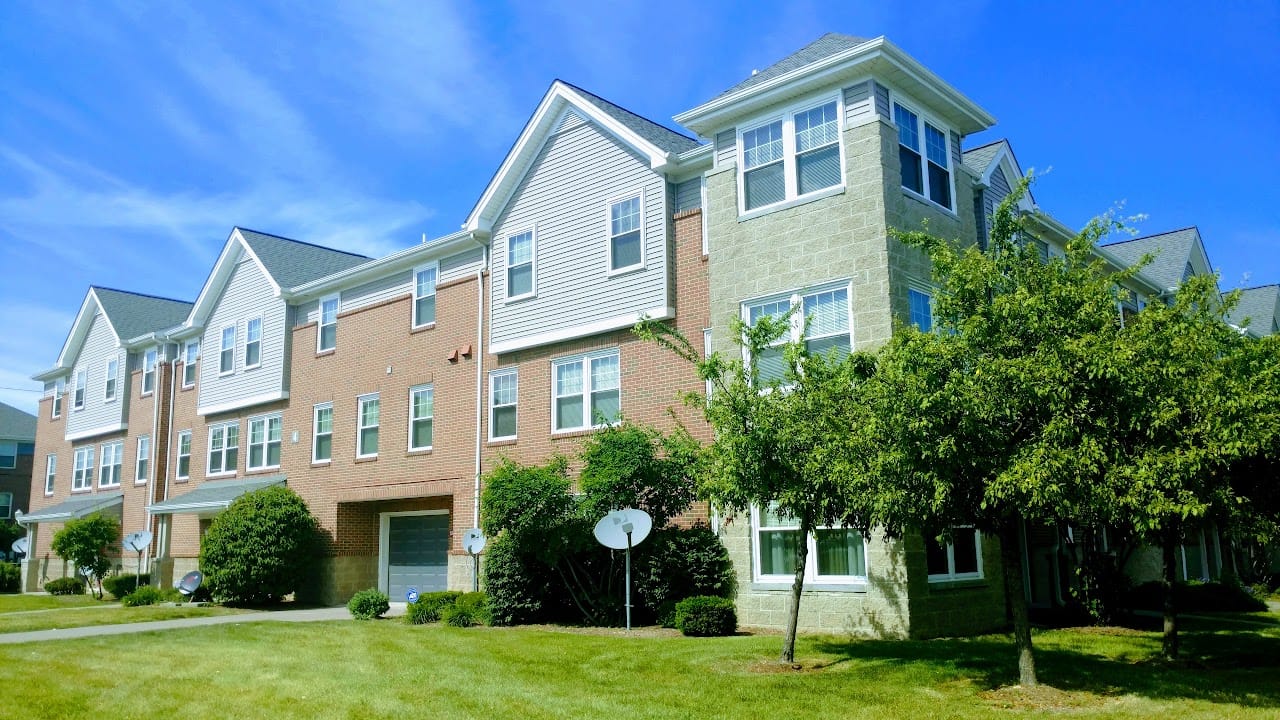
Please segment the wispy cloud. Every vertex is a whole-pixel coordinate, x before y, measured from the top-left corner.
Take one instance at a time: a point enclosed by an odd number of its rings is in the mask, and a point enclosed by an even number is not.
[[[34,414],[40,396],[41,384],[30,379],[30,375],[52,365],[56,359],[57,349],[49,356],[49,348],[60,348],[74,317],[74,313],[30,303],[0,303],[0,326],[7,330],[0,334],[0,401]]]

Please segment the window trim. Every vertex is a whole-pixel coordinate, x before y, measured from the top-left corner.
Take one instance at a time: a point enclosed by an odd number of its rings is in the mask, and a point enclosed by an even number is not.
[[[848,324],[849,348],[850,353],[855,352],[854,333],[853,289],[851,279],[845,279],[805,287],[782,293],[775,293],[745,300],[740,303],[740,319],[750,327],[750,309],[755,306],[786,300],[793,311],[789,319],[789,333],[784,337],[779,339],[772,347],[778,347],[788,343],[813,340],[812,336],[804,335],[806,317],[803,313],[804,297],[844,289],[846,294],[846,309]],[[744,362],[751,362],[748,348],[742,347],[742,355]],[[825,335],[821,337],[835,337],[835,335]]]
[[[357,408],[356,459],[376,458],[378,454],[377,450],[371,453],[364,452],[364,438],[363,431],[373,429],[377,431],[379,444],[380,444],[380,427],[381,423],[380,400],[380,393],[375,392],[357,396]],[[366,403],[371,401],[378,402],[378,414],[377,423],[369,425],[364,425],[364,410]]]
[[[107,361],[104,376],[104,403],[114,402],[117,398],[119,394],[119,362],[118,358],[114,358]]]
[[[857,533],[863,544],[864,575],[818,575],[818,562],[817,531],[824,530],[857,530],[840,526],[819,526],[811,529],[806,538],[808,548],[804,579],[806,586],[819,585],[867,586],[871,562],[869,555],[866,537],[861,533]],[[761,570],[761,543],[759,537],[761,532],[780,531],[799,532],[799,526],[771,526],[766,531],[761,524],[759,507],[752,505],[750,518],[751,524],[751,569],[753,582],[764,584],[785,583],[789,585],[794,582],[795,576],[794,572],[783,574],[764,574]]]
[[[280,461],[274,464],[269,464],[270,447],[272,443],[270,436],[271,420],[277,421],[280,434],[279,440],[275,441],[280,447],[281,461],[283,448],[283,422],[282,413],[276,412],[250,417],[247,422],[245,463],[246,461],[246,472],[270,469],[278,469],[281,465]],[[259,422],[263,425],[262,454],[262,465],[253,465],[253,451],[255,444],[253,440],[253,427]]]
[[[413,269],[412,282],[411,328],[416,329],[434,326],[436,322],[435,313],[429,322],[419,322],[418,307],[419,300],[429,297],[438,298],[436,289],[439,284],[439,264],[437,260],[433,262],[417,266]],[[435,281],[431,283],[430,292],[422,295],[418,295],[418,275],[428,271],[435,271]]]
[[[73,398],[73,412],[85,409],[87,390],[87,369],[78,369],[75,373],[74,377]]]
[[[177,432],[177,446],[175,470],[175,479],[182,480],[190,479],[190,474],[192,450],[192,430],[189,429]],[[185,456],[187,460],[187,471],[184,475],[182,471],[182,460]],[[186,441],[186,453],[183,452],[183,442],[184,436]]]
[[[918,124],[916,131],[921,145],[918,151],[921,159],[921,171],[922,191],[918,193],[904,185],[900,187],[908,196],[925,202],[953,216],[957,216],[956,175],[959,167],[955,167],[950,126],[937,120],[932,114],[921,111],[918,104],[911,100],[903,100],[898,92],[890,89],[889,109],[890,117],[896,129],[898,125],[893,106],[899,105],[916,116]],[[946,169],[949,183],[948,194],[953,207],[948,207],[934,201],[930,196],[930,186],[928,168],[929,164],[925,123],[940,131],[946,144],[945,151],[949,165]]]
[[[243,370],[249,370],[258,368],[262,366],[263,333],[263,318],[261,316],[246,319],[246,342],[244,348],[244,359]],[[250,348],[256,343],[258,356],[256,362],[250,364],[249,359]],[[252,329],[255,322],[257,323],[258,333],[258,338],[254,340],[252,334]]]
[[[46,464],[44,494],[46,496],[50,496],[54,493],[56,480],[57,464],[57,453],[46,454]]]
[[[646,218],[646,194],[643,187],[637,191],[624,194],[606,200],[604,204],[606,248],[606,276],[611,277],[625,274],[645,269],[647,265]],[[639,232],[640,258],[639,262],[626,266],[617,268],[613,268],[613,241],[616,236],[612,233],[612,214],[613,206],[633,199],[638,199],[639,205]]]
[[[983,553],[982,533],[975,529],[974,536],[976,559],[976,572],[959,573],[955,572],[955,550],[953,540],[948,540],[944,547],[947,557],[948,573],[928,574],[927,557],[926,553],[926,575],[929,583],[941,583],[970,580],[985,580]],[[925,536],[926,549],[929,542],[936,542],[936,538]],[[970,526],[954,528],[956,529],[974,529]]]
[[[519,401],[519,379],[518,368],[514,367],[489,371],[489,408],[488,441],[501,441],[514,440],[518,438]],[[497,436],[493,434],[495,426],[494,413],[498,408],[514,408],[516,415],[516,433],[511,435]],[[515,379],[515,401],[499,405],[495,404],[495,395],[494,382],[496,378],[510,376]]]
[[[140,382],[140,396],[144,397],[154,393],[155,389],[158,360],[158,350],[154,348],[144,351],[143,356],[142,376]],[[150,369],[147,368],[150,363]]]
[[[62,415],[64,400],[66,393],[66,377],[60,377],[54,380],[54,389],[53,402],[51,405],[51,414],[50,419],[59,419]]]
[[[222,326],[220,333],[218,377],[224,377],[234,374],[236,361],[236,351],[238,336],[237,323]],[[230,333],[231,345],[227,345],[228,329]],[[225,359],[230,357],[229,368]]]
[[[838,90],[808,96],[798,101],[741,125],[736,129],[737,199],[739,220],[745,220],[789,207],[843,192],[847,186],[843,134],[847,127],[844,104],[843,91]],[[834,185],[802,194],[798,190],[798,179],[796,175],[797,157],[795,138],[795,117],[800,114],[826,105],[831,102],[835,103],[837,142],[839,157],[840,181]],[[745,175],[748,171],[745,160],[744,134],[779,121],[783,124],[781,128],[783,146],[781,162],[783,166],[784,192],[781,200],[750,209],[746,209]]]
[[[592,430],[620,424],[622,414],[622,374],[620,349],[616,347],[553,359],[551,363],[550,388],[551,404],[551,434],[556,435]],[[618,418],[611,423],[599,425],[593,423],[594,415],[590,400],[594,390],[591,381],[590,363],[594,360],[613,356],[618,362]],[[582,371],[582,389],[579,394],[583,401],[583,424],[571,427],[557,428],[558,416],[556,371],[561,365],[580,364]]]
[[[326,402],[313,405],[312,442],[311,464],[328,464],[332,462],[333,452],[332,438],[333,434],[333,402]],[[317,457],[318,438],[323,434],[328,437],[330,441],[328,457],[322,459]],[[322,410],[329,410],[329,430],[325,433],[320,433],[319,428],[319,415]]]
[[[101,453],[99,464],[98,488],[117,488],[121,486],[123,463],[123,440],[119,441],[110,441],[102,443],[100,447]],[[111,482],[107,482],[107,467],[112,468],[111,477]],[[107,464],[108,458],[108,448],[112,448],[110,455],[113,462],[109,465]]]
[[[319,298],[317,309],[317,331],[316,350],[317,354],[336,351],[338,316],[341,310],[340,295],[336,293]],[[323,342],[325,328],[331,325],[334,329],[333,345],[325,348]],[[325,304],[330,302],[334,303],[333,318],[331,322],[325,323]]]
[[[239,419],[227,422],[208,425],[208,440],[206,450],[205,478],[232,476],[237,473],[239,466],[239,450],[240,446]],[[216,430],[223,430],[222,448],[217,451],[220,456],[219,471],[212,471],[211,461],[214,455],[214,448],[213,437]],[[228,431],[234,427],[236,431],[236,459],[235,464],[228,469],[227,456],[232,447],[228,441]]]
[[[200,349],[201,343],[199,338],[187,341],[184,345],[183,356],[184,360],[183,379],[182,388],[188,388],[194,387],[198,378],[198,363],[200,355]],[[188,375],[190,375],[190,381],[188,381]]]
[[[434,387],[432,383],[409,387],[408,429],[407,448],[408,452],[423,452],[432,450],[434,446]],[[425,446],[414,446],[414,424],[425,420],[431,424],[432,442]],[[431,414],[424,418],[415,417],[415,395],[421,392],[428,392],[431,397]]]
[[[538,295],[538,236],[536,224],[506,234],[503,242],[504,298],[504,304],[534,298]],[[530,234],[531,252],[531,257],[528,263],[531,270],[531,288],[529,292],[514,296],[510,294],[510,272],[512,267],[510,263],[511,251],[511,240],[526,234]]]
[[[134,485],[146,484],[150,480],[151,470],[151,450],[150,435],[139,435],[135,442],[135,462]],[[146,472],[141,472],[145,469]]]
[[[95,445],[89,444],[78,447],[73,450],[73,473],[71,493],[92,491],[94,481],[95,461]]]

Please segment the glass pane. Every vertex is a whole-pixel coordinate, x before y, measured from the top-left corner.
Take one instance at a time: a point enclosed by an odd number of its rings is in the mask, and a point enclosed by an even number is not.
[[[797,545],[799,538],[799,530],[780,531],[771,530],[758,532],[761,575],[793,575],[795,571],[795,565]]]
[[[416,448],[423,448],[432,446],[433,421],[429,419],[425,420],[418,420],[413,423],[413,427],[412,446]]]
[[[435,313],[436,299],[434,295],[427,296],[418,298],[415,302],[415,323],[418,325],[424,325],[435,321]]]
[[[953,554],[956,574],[973,574],[978,572],[978,560],[976,542],[976,531],[970,527],[953,530],[953,543],[954,549]]]
[[[829,335],[835,333],[849,333],[849,308],[847,287],[834,290],[810,295],[803,297],[803,312],[808,321],[808,335],[813,336]]]
[[[263,445],[251,444],[249,450],[249,457],[248,461],[249,467],[261,467],[263,464]]]
[[[367,400],[361,402],[361,427],[367,428],[378,425],[379,421],[379,400],[375,398]]]
[[[617,389],[619,385],[619,360],[617,355],[591,359],[591,382],[593,390]]]
[[[413,396],[413,417],[417,419],[430,418],[433,414],[433,391],[428,389],[414,391]]]
[[[614,422],[618,417],[620,411],[619,390],[606,390],[592,393],[591,399],[592,405],[592,424]]]
[[[951,208],[950,179],[948,171],[931,162],[929,162],[929,181],[930,187],[929,196],[932,201],[947,208]]]
[[[419,298],[434,294],[436,282],[436,268],[432,268],[420,271],[415,274],[415,297]]]
[[[744,181],[745,209],[749,210],[782,201],[785,196],[785,180],[783,163],[779,162],[774,164],[745,172],[743,176]]]
[[[281,449],[281,444],[278,442],[271,442],[267,448],[267,465],[274,466],[280,465]]]
[[[517,397],[517,375],[508,373],[493,376],[492,403],[495,405],[506,405],[515,404]]]
[[[321,324],[327,324],[335,322],[338,309],[338,299],[324,300],[321,306]]]
[[[509,297],[513,297],[528,294],[533,291],[533,271],[531,263],[519,266],[511,267],[508,270],[508,288],[507,293]]]
[[[1186,579],[1190,580],[1197,579],[1208,579],[1208,574],[1200,544],[1198,534],[1189,540],[1188,543],[1183,545],[1183,550],[1185,554]]]
[[[817,551],[817,575],[822,576],[865,576],[865,551],[863,537],[857,529],[840,529],[820,529],[815,532]]]
[[[502,407],[493,409],[493,420],[492,437],[510,437],[516,435],[516,407],[512,406]]]
[[[899,105],[895,104],[894,109],[894,117],[899,130],[899,140],[900,144],[917,151],[919,150],[918,121],[916,114]]]
[[[360,439],[361,443],[360,450],[360,454],[366,455],[378,453],[378,428],[374,427],[372,428],[365,428],[360,431]]]
[[[260,340],[261,336],[261,320],[255,319],[248,322],[247,331],[247,342],[255,342]],[[147,358],[149,364],[152,356],[148,355]]]
[[[824,148],[797,156],[797,183],[798,193],[802,195],[826,188],[838,185],[841,179],[839,145],[830,145]]]
[[[798,526],[798,520],[780,512],[776,503],[770,503],[768,507],[760,511],[759,516],[760,524],[762,528],[785,527],[793,528]]]
[[[836,107],[836,103],[832,102],[823,106],[799,113],[795,117],[796,148],[797,152],[802,152],[838,141],[838,127]]]
[[[841,334],[805,341],[806,349],[811,356],[820,356],[825,358],[834,347],[833,357],[836,361],[840,361],[850,353],[850,342],[848,334]]]
[[[508,266],[515,266],[531,262],[532,260],[532,232],[526,232],[512,237],[508,240]]]
[[[929,575],[945,575],[950,573],[948,560],[946,546],[938,542],[935,537],[926,537],[925,541],[926,549],[926,557],[927,571]]]
[[[178,466],[177,473],[178,477],[189,477],[190,471],[190,458],[188,454],[187,456],[180,456],[178,460]]]
[[[238,465],[238,448],[234,447],[229,447],[225,453],[225,461],[224,470],[229,471],[233,471],[237,469]]]
[[[583,388],[582,383],[582,366],[580,361],[556,365],[556,397],[581,393]]]
[[[583,401],[581,395],[574,395],[556,399],[557,414],[556,421],[556,429],[578,428],[584,426],[582,415],[583,409]]]
[[[322,408],[317,410],[316,419],[316,431],[320,433],[327,433],[332,431],[332,408]]]
[[[773,347],[762,350],[755,359],[756,366],[759,374],[759,378],[763,383],[775,380],[782,380],[785,374],[786,366],[782,347]]]
[[[320,346],[322,350],[333,349],[336,345],[336,324],[323,326],[321,329],[321,335]]]
[[[743,133],[743,145],[744,169],[747,170],[779,160],[783,158],[782,121],[778,121]]]
[[[899,151],[902,181],[902,186],[917,193],[923,193],[923,181],[920,155],[904,146],[900,145]]]
[[[910,311],[910,322],[924,332],[930,332],[932,325],[930,299],[929,295],[911,288],[908,292]]]
[[[322,435],[316,437],[315,444],[315,460],[327,460],[331,458],[331,449],[332,439],[331,435]]]
[[[780,300],[776,301],[752,306],[748,309],[748,316],[749,324],[754,326],[761,317],[767,316],[777,319],[781,319],[787,312],[790,308],[790,302],[787,300]]]
[[[265,421],[255,421],[250,423],[249,428],[249,440],[250,444],[255,444],[263,442],[265,429]]]
[[[640,264],[642,260],[641,255],[641,232],[637,230],[611,238],[611,249],[612,253],[611,268],[615,270]]]
[[[268,429],[267,438],[269,441],[276,442],[280,442],[282,435],[282,419],[278,417],[272,417],[267,420]]]
[[[611,235],[618,235],[635,231],[640,229],[640,207],[639,198],[636,197],[611,205]]]
[[[926,150],[926,155],[929,160],[945,169],[949,167],[947,153],[947,146],[945,134],[938,129],[925,122]]]

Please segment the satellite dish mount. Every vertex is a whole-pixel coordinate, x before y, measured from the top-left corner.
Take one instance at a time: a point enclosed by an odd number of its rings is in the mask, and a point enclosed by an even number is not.
[[[593,533],[600,543],[612,549],[626,551],[625,568],[625,598],[626,628],[629,633],[631,626],[631,548],[646,539],[652,528],[652,521],[649,515],[643,510],[627,508],[610,512],[596,524]]]
[[[132,551],[137,553],[137,571],[135,575],[135,592],[140,584],[140,579],[142,567],[142,555],[149,547],[152,541],[152,533],[143,530],[131,533],[124,538],[123,545],[124,549]]]
[[[481,530],[477,528],[471,528],[463,532],[462,541],[462,545],[464,549],[473,559],[473,591],[479,592],[479,554],[484,548],[487,542],[486,538]]]

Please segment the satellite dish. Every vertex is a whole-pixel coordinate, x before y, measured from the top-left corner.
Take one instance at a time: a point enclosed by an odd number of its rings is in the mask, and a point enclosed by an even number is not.
[[[593,534],[600,543],[612,549],[624,550],[641,542],[647,537],[652,528],[652,521],[649,515],[643,510],[629,508],[610,512],[596,524]]]
[[[202,572],[197,571],[191,571],[184,576],[179,582],[176,589],[183,595],[191,596],[201,585],[203,578]]]
[[[15,554],[26,555],[29,549],[30,543],[30,537],[25,535],[17,539],[11,545],[12,550]]]
[[[131,533],[124,538],[123,545],[124,549],[137,553],[143,553],[151,543],[152,539],[152,533],[144,530]]]
[[[470,555],[478,555],[484,548],[487,542],[486,538],[480,529],[475,528],[471,528],[463,532],[462,541],[462,547]]]

